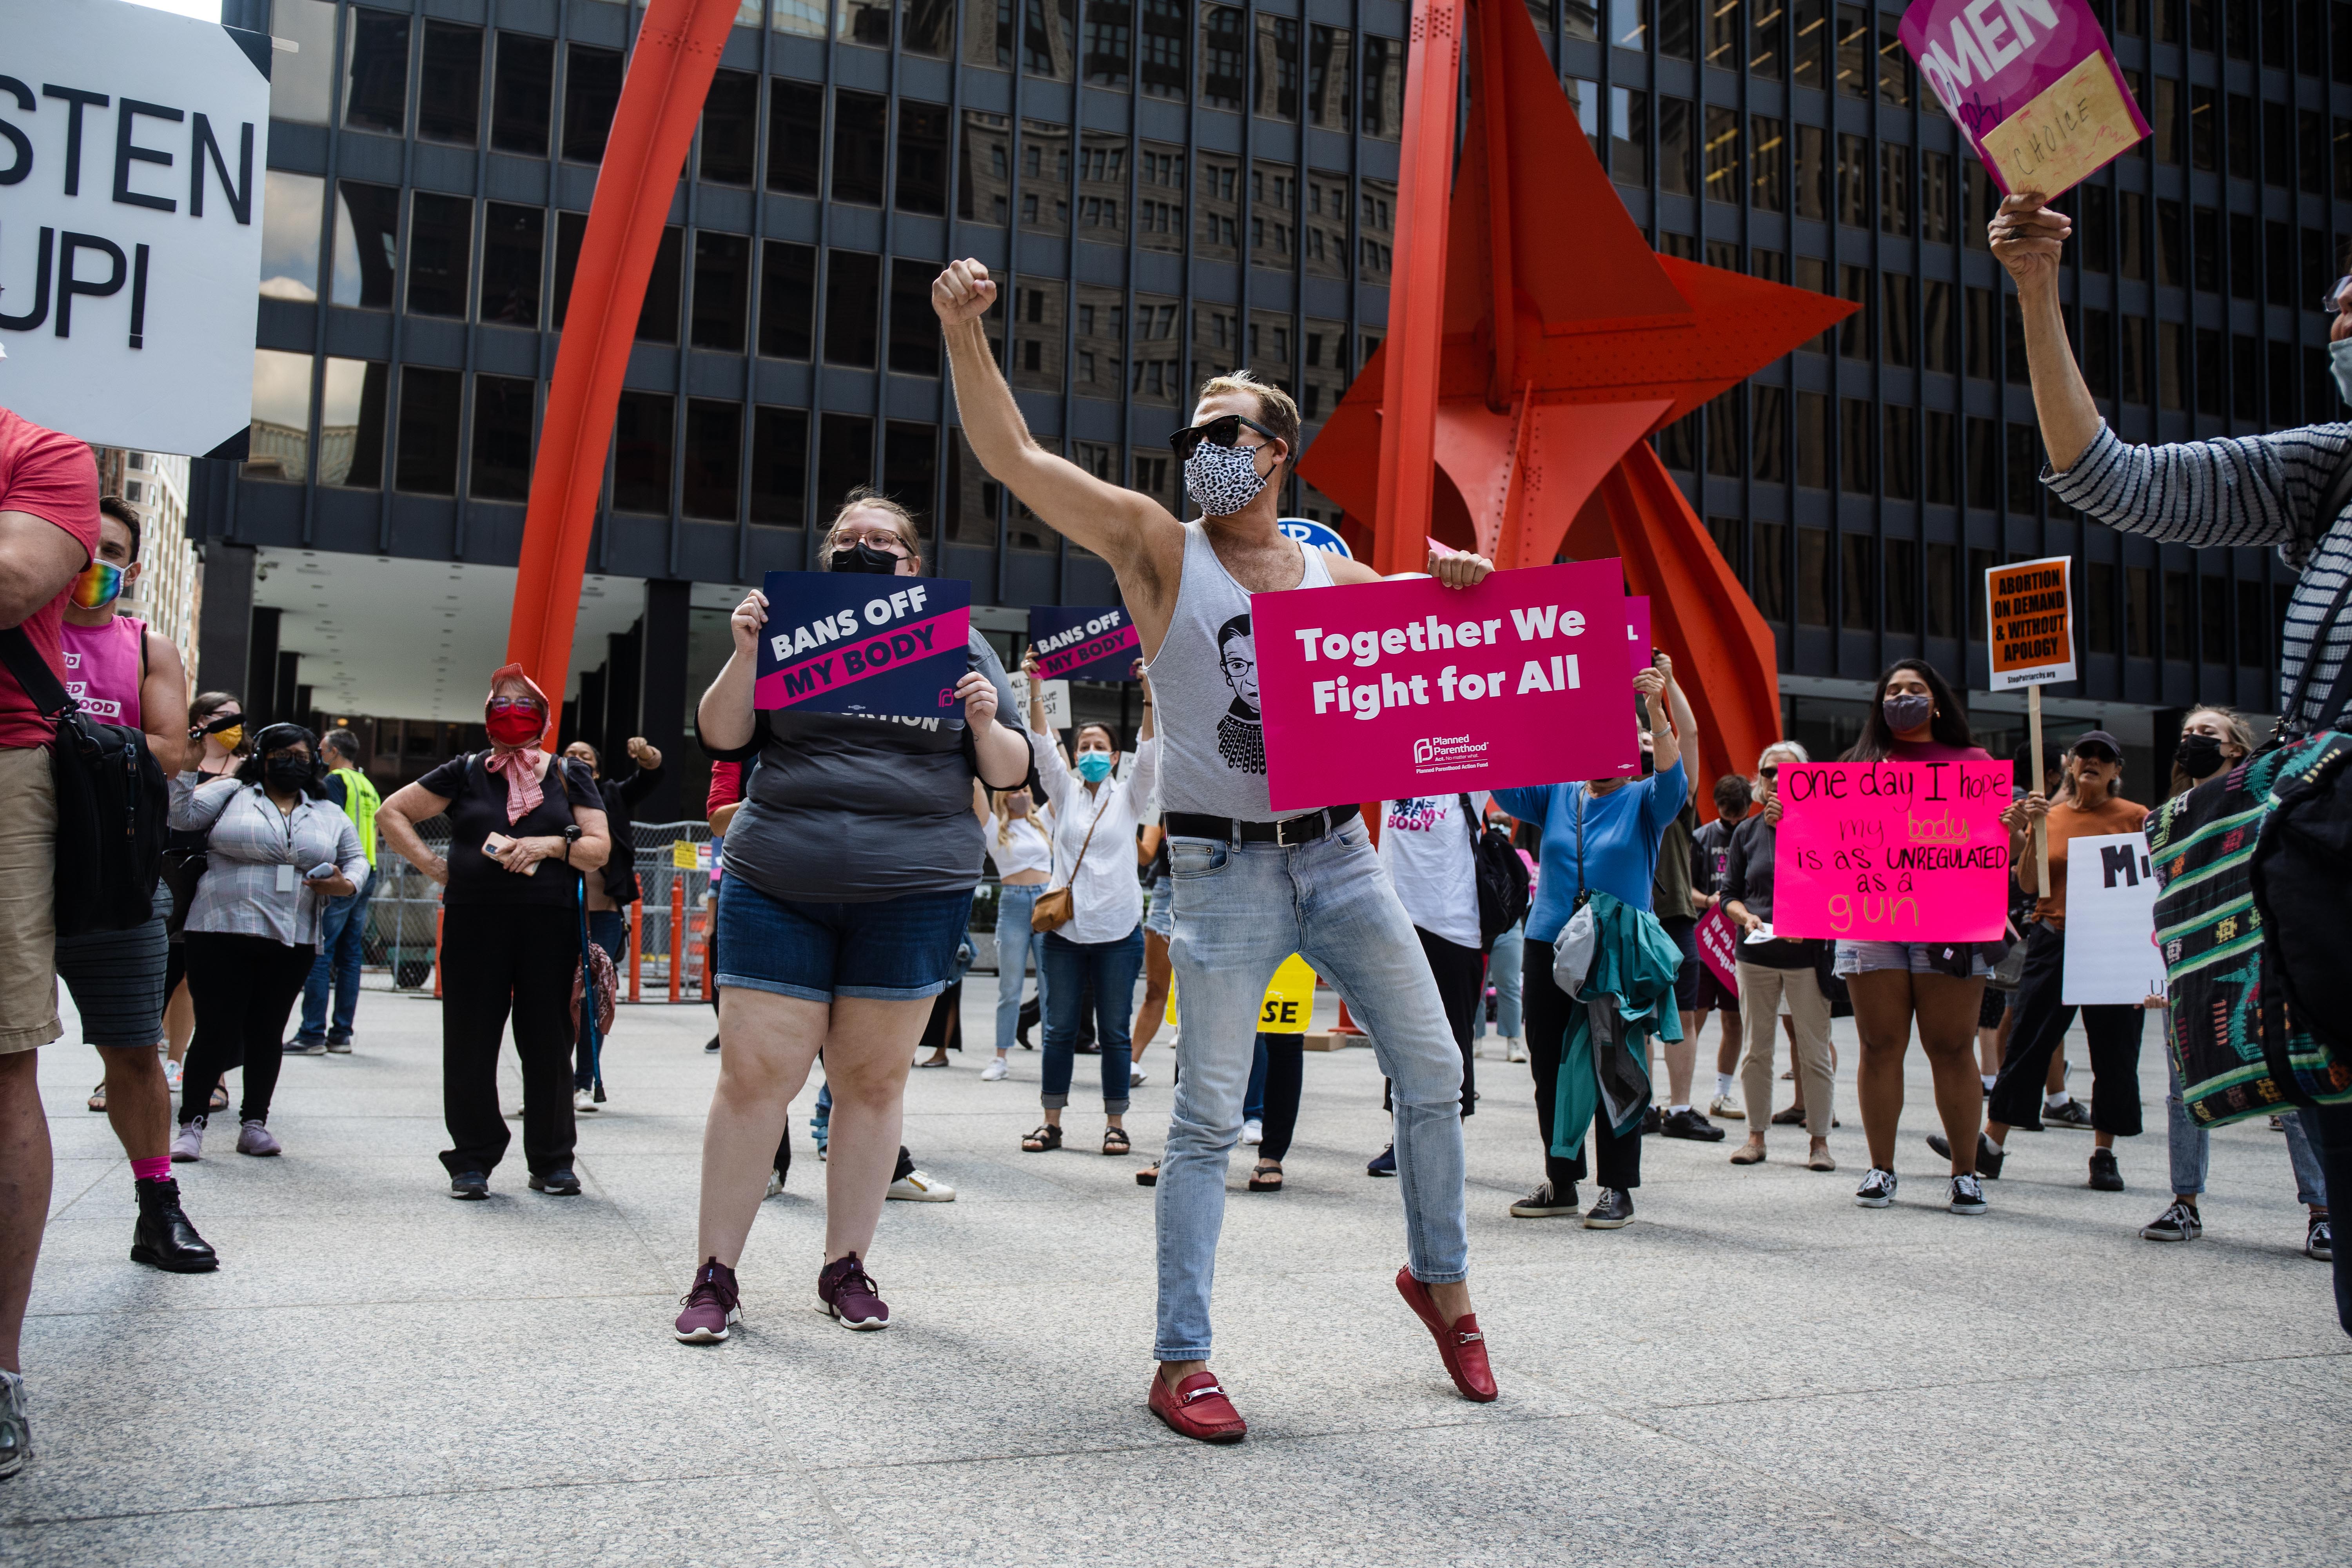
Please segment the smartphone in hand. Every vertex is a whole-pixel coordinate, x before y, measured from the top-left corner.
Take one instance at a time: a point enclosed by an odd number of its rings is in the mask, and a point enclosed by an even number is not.
[[[340,867],[332,861],[323,861],[306,873],[307,879],[315,882],[331,879],[340,874]]]

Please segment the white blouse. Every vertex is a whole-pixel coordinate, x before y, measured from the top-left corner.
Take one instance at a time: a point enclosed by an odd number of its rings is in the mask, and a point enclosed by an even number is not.
[[[1029,735],[1038,774],[1054,806],[1055,887],[1071,886],[1072,867],[1076,867],[1072,920],[1056,932],[1069,942],[1091,944],[1119,941],[1137,929],[1143,914],[1135,856],[1139,809],[1150,799],[1156,782],[1159,738],[1143,741],[1137,749],[1135,764],[1127,781],[1107,778],[1091,793],[1064,762],[1053,737],[1032,731]]]

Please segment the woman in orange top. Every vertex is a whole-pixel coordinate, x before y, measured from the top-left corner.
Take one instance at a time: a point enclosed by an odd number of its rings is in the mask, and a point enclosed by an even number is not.
[[[2073,1022],[2077,1008],[2063,1002],[2065,908],[2069,844],[2075,838],[2140,833],[2149,808],[2120,797],[2121,746],[2112,734],[2094,730],[2077,741],[2067,755],[2068,791],[2053,805],[2036,790],[2010,813],[2015,875],[2021,889],[2040,885],[2031,826],[2038,818],[2045,823],[2051,892],[2035,904],[2016,998],[2016,1016],[2001,1069],[1994,1086],[1976,1162],[1980,1173],[1998,1178],[2005,1154],[2004,1139],[2011,1126],[2039,1131],[2048,1065]],[[2112,1145],[2117,1136],[2136,1136],[2142,1131],[2138,1066],[2145,1009],[2139,1005],[2110,1005],[2082,1007],[2094,1078],[2092,1125],[2095,1136],[2087,1184],[2102,1192],[2125,1190]]]

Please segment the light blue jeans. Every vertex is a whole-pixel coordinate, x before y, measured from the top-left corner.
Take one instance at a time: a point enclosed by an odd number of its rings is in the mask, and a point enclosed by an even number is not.
[[[995,935],[998,972],[998,995],[995,1012],[995,1051],[1005,1054],[1016,1045],[1025,968],[1030,962],[1035,962],[1041,1021],[1045,1008],[1046,983],[1043,956],[1045,933],[1031,930],[1032,912],[1038,899],[1047,890],[1048,884],[1008,885],[999,887]]]
[[[1522,996],[1522,967],[1525,935],[1524,920],[1496,939],[1489,955],[1488,975],[1496,994],[1496,1031],[1507,1038],[1523,1037]],[[1483,995],[1474,1016],[1474,1039],[1483,1038],[1487,1031]]]
[[[2179,1071],[2176,1066],[2169,1068],[2170,1088],[2167,1099],[2171,1191],[2177,1195],[2198,1195],[2203,1194],[2209,1163],[2210,1133],[2186,1110]],[[2296,1184],[2298,1202],[2307,1205],[2328,1205],[2324,1170],[2296,1110],[2287,1107],[2281,1115],[2289,1158]]]
[[[364,883],[352,895],[330,899],[322,910],[319,951],[304,987],[298,1040],[307,1045],[326,1041],[347,1042],[352,1037],[355,1010],[361,989],[364,939],[374,881],[373,869]],[[330,1023],[331,989],[333,1013]]]
[[[1431,1284],[1466,1279],[1464,1152],[1460,1113],[1462,1059],[1414,929],[1381,867],[1361,818],[1312,843],[1291,847],[1184,837],[1170,838],[1176,923],[1170,948],[1180,1015],[1177,1088],[1156,1190],[1158,1310],[1156,1360],[1207,1360],[1211,1351],[1210,1305],[1230,1153],[1239,1138],[1263,994],[1284,957],[1297,952],[1338,991],[1372,1038],[1380,1068],[1393,1083],[1393,1145],[1406,1220],[1407,1263],[1414,1278]]]

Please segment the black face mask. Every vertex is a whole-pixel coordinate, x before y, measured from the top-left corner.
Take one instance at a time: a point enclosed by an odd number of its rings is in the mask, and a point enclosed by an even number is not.
[[[860,540],[851,547],[834,550],[831,558],[831,569],[836,573],[858,573],[889,575],[897,574],[901,557],[876,548]]]
[[[2183,734],[2177,743],[2174,762],[2191,779],[2205,780],[2221,769],[2224,762],[2220,742],[2216,738],[2202,734]]]
[[[311,779],[311,763],[308,758],[281,757],[268,759],[265,763],[265,776],[270,787],[281,793],[294,793],[303,791]]]

